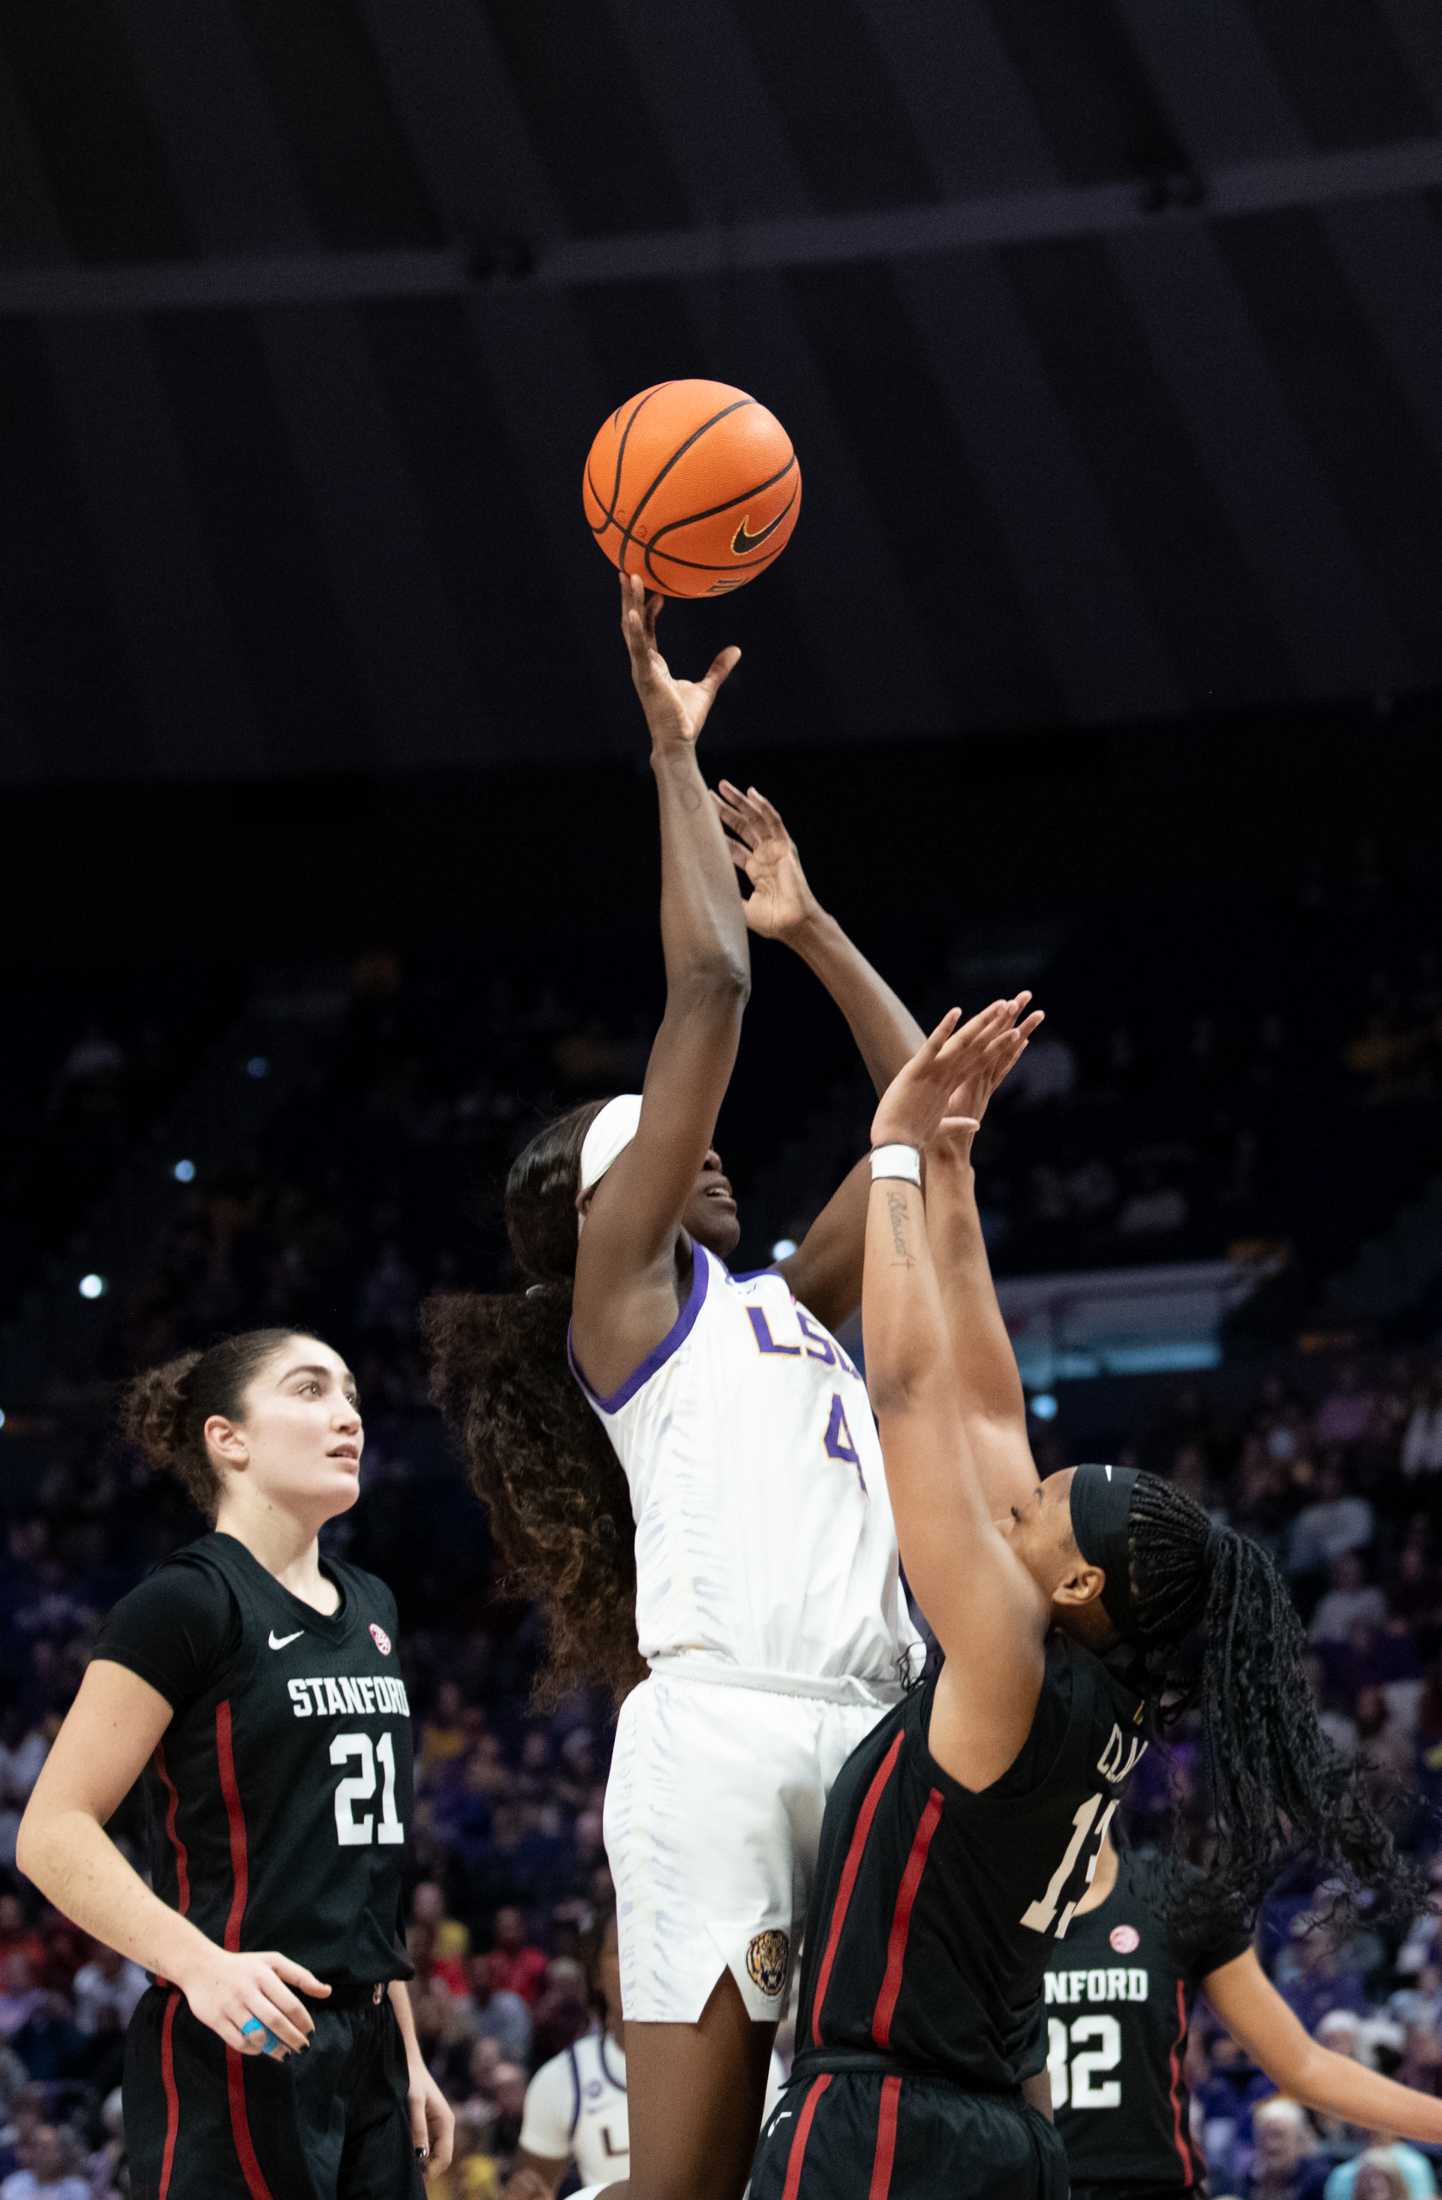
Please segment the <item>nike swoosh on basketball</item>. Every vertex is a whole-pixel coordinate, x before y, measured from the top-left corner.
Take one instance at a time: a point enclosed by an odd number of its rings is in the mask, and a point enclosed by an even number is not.
[[[734,555],[741,556],[754,550],[767,540],[787,515],[784,510],[754,535],[748,532],[749,515],[744,519],[733,538],[731,546]]]
[[[273,1650],[281,1649],[297,1639],[304,1633],[303,1629],[290,1634],[278,1637],[273,1630],[268,1634],[269,1647]]]

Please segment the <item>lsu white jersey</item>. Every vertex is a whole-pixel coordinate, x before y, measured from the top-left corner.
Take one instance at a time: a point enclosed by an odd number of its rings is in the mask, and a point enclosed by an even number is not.
[[[630,2169],[625,2055],[612,2039],[594,2032],[539,2067],[526,2090],[519,2147],[548,2161],[573,2161],[584,2185],[601,2185],[626,2178]]]
[[[591,2033],[540,2067],[527,2087],[519,2145],[525,2151],[550,2161],[572,2160],[585,2188],[626,2179],[629,2172],[629,2135],[625,2054],[607,2034]],[[785,2083],[785,2071],[772,2051],[763,2122],[776,2106]]]
[[[690,1292],[669,1334],[613,1395],[600,1396],[572,1355],[573,1369],[605,1427],[627,1477],[636,1528],[638,1640],[648,1661],[691,1650],[752,1672],[840,1682],[849,1676],[890,1694],[918,1650],[900,1582],[897,1542],[878,1436],[863,1377],[838,1342],[798,1301],[776,1271],[736,1276],[697,1243]]]

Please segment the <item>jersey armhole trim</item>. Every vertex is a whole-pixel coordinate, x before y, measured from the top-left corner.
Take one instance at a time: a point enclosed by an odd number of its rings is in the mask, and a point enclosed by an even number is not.
[[[568,2136],[573,2146],[580,2123],[582,2110],[582,2085],[576,2045],[574,2041],[567,2050],[569,2061],[573,2095],[572,2110],[569,2125]]]
[[[702,1246],[693,1243],[693,1269],[692,1284],[685,1303],[669,1331],[615,1392],[603,1396],[589,1382],[575,1353],[572,1328],[568,1325],[567,1350],[571,1370],[587,1396],[601,1412],[612,1415],[620,1411],[668,1361],[686,1340],[694,1326],[706,1297],[710,1274],[710,1257]]]

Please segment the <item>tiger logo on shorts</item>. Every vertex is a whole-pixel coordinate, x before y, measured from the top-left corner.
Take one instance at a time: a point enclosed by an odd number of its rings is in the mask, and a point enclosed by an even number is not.
[[[766,1930],[753,1937],[747,1949],[746,1964],[751,1981],[769,1998],[779,1998],[784,1989],[788,1973],[790,1948],[787,1934],[778,1930]]]

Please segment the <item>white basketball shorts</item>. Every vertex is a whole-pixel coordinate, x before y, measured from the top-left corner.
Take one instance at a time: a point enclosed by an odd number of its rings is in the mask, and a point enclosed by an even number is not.
[[[622,1705],[605,1804],[605,1843],[617,1894],[623,2012],[631,2022],[698,2022],[722,1972],[731,1971],[752,2019],[775,2022],[785,2008],[813,1883],[824,1806],[844,1760],[897,1699],[854,1682],[800,1682],[742,1671],[685,1654],[661,1660]],[[834,1691],[834,1695],[789,1692],[795,1687]]]

